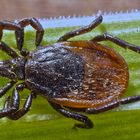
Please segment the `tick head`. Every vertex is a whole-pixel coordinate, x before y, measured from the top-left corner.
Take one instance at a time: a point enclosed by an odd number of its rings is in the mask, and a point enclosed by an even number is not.
[[[4,77],[11,78],[9,79],[18,80],[16,79],[22,80],[24,77],[24,70],[25,60],[22,58],[15,58],[13,59],[0,62],[0,75]]]

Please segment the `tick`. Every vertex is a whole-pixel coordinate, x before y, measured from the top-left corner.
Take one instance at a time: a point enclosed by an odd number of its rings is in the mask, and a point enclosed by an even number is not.
[[[54,109],[66,117],[74,119],[81,122],[74,125],[74,127],[86,128],[88,129],[93,127],[92,121],[81,112],[85,113],[94,114],[106,111],[114,108],[120,105],[138,101],[140,100],[140,96],[133,96],[125,98],[121,98],[127,89],[129,78],[129,72],[127,64],[122,56],[108,46],[100,44],[99,42],[108,40],[118,45],[123,48],[127,48],[140,54],[140,47],[131,44],[107,33],[97,36],[90,40],[86,41],[68,41],[70,38],[89,32],[100,24],[103,20],[102,16],[98,16],[91,24],[69,32],[60,37],[55,44],[47,46],[40,46],[40,42],[42,41],[44,30],[39,22],[34,18],[23,19],[17,23],[5,21],[0,22],[0,34],[2,39],[2,31],[5,29],[14,30],[16,36],[18,53],[16,52],[4,42],[0,41],[0,48],[9,55],[11,59],[0,62],[0,76],[11,79],[5,86],[0,89],[0,97],[7,93],[9,89],[13,88],[12,96],[7,97],[2,110],[0,112],[0,118],[6,117],[13,120],[17,120],[27,113],[30,109],[34,96],[43,96],[50,104]],[[24,26],[31,25],[36,31],[36,50],[31,52],[23,48],[24,38]],[[22,108],[19,108],[20,101],[19,96],[19,92],[26,88],[31,91]]]

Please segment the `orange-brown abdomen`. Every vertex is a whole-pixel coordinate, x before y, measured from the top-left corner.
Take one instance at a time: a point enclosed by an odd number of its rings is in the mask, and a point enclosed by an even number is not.
[[[57,98],[53,99],[53,101],[62,105],[70,107],[83,108],[95,108],[100,107],[106,104],[115,100],[119,99],[120,97],[125,91],[127,87],[128,83],[129,76],[127,64],[126,63],[122,57],[112,49],[106,46],[89,41],[78,41],[74,42],[67,42],[59,43],[62,45],[67,48],[68,48],[73,52],[80,55],[83,59],[85,63],[84,67],[85,71],[84,78],[82,82],[82,86],[80,88],[68,93],[66,98]]]

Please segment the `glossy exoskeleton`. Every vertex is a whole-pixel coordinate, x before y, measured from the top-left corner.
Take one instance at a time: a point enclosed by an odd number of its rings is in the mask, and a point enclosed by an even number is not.
[[[0,49],[6,52],[13,59],[0,62],[0,75],[12,80],[0,90],[0,98],[11,88],[14,87],[12,97],[7,97],[3,108],[0,112],[0,118],[5,117],[13,120],[17,120],[29,111],[34,96],[40,95],[47,99],[51,106],[57,111],[65,116],[76,120],[82,122],[81,124],[75,124],[75,127],[86,128],[92,128],[94,123],[86,116],[77,112],[83,111],[87,113],[94,114],[112,109],[122,104],[126,104],[140,100],[140,96],[133,96],[126,98],[121,98],[128,86],[129,76],[128,67],[122,56],[107,46],[103,45],[97,42],[108,40],[124,48],[127,48],[136,52],[140,53],[140,47],[131,44],[107,33],[95,37],[88,41],[67,41],[71,38],[83,34],[92,30],[102,22],[102,16],[98,16],[90,25],[82,27],[76,30],[68,32],[58,39],[57,43],[47,46],[40,46],[43,37],[44,31],[40,23],[34,18],[23,19],[17,23],[5,21],[0,22],[0,26],[1,38],[3,29],[15,30],[17,45],[20,55],[2,41],[0,43]],[[30,25],[37,30],[36,37],[36,50],[31,53],[23,48],[24,36],[24,26]],[[29,89],[31,92],[24,104],[23,108],[19,109],[19,92],[25,88]],[[24,82],[19,84],[19,80]]]

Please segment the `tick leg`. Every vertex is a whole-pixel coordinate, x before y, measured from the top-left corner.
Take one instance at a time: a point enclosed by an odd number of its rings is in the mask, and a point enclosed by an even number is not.
[[[61,37],[58,39],[58,42],[66,41],[71,38],[82,34],[86,33],[90,31],[96,27],[102,22],[103,18],[101,15],[95,19],[92,23],[86,26],[85,26],[73,31],[71,31],[65,34]]]
[[[72,112],[61,107],[60,105],[50,102],[51,106],[58,112],[65,116],[66,117],[74,119],[83,123],[84,124],[75,124],[74,127],[84,128],[89,129],[93,127],[93,124],[90,119],[86,116],[82,115],[78,113]]]
[[[140,53],[140,46],[137,46],[129,43],[123,40],[121,40],[121,39],[107,33],[103,33],[105,34],[97,36],[94,38],[90,40],[96,42],[104,41],[108,40],[122,47],[123,48],[127,49],[127,48],[136,52]]]
[[[13,58],[19,57],[18,56],[18,54],[6,44],[4,42],[0,42],[0,49],[7,53],[7,54]]]
[[[18,110],[19,108],[19,94],[16,88],[15,88],[12,95],[12,99],[10,103],[10,107],[6,108],[5,105],[6,107],[6,102],[4,106],[4,107],[0,112],[0,118],[4,117]],[[9,100],[8,98],[7,100]]]
[[[21,32],[22,30],[21,26],[13,22],[5,21],[1,21],[0,24],[0,41],[2,39],[3,31],[3,30],[7,29],[5,30],[12,30],[16,31]],[[22,36],[22,34],[19,34],[18,38],[21,38]],[[18,45],[18,42],[17,43]]]
[[[85,110],[85,112],[91,114],[95,114],[107,111],[115,108],[121,105],[135,102],[140,101],[140,96],[129,96],[131,97],[124,98],[113,102],[106,105],[102,107],[96,108],[97,109],[93,108],[89,108]]]
[[[37,30],[36,35],[36,43],[35,41],[36,46],[40,46],[39,45],[41,42],[44,34],[44,30],[42,26],[38,21],[37,19],[33,18],[26,18],[24,19],[23,19],[19,21],[18,22],[19,25],[23,28],[27,26],[30,25],[35,29]],[[24,39],[24,29],[21,31],[23,32],[18,31],[14,32],[16,33],[16,38],[18,42],[19,46],[19,50],[22,50]],[[22,38],[19,38],[19,35],[22,34]]]
[[[7,83],[5,86],[0,89],[0,99],[5,93],[6,95],[6,93],[9,89],[13,87],[13,85],[17,82],[13,81],[10,81],[12,82]]]
[[[7,115],[7,118],[14,120],[16,120],[20,118],[26,114],[30,109],[32,102],[33,96],[34,95],[30,94],[24,104],[23,108],[18,110],[18,111],[15,112]],[[9,105],[5,106],[7,107]],[[5,103],[7,104],[9,103]]]
[[[8,96],[5,101],[4,103],[3,110],[8,110],[6,109],[10,108],[11,103],[10,100],[10,96]]]

